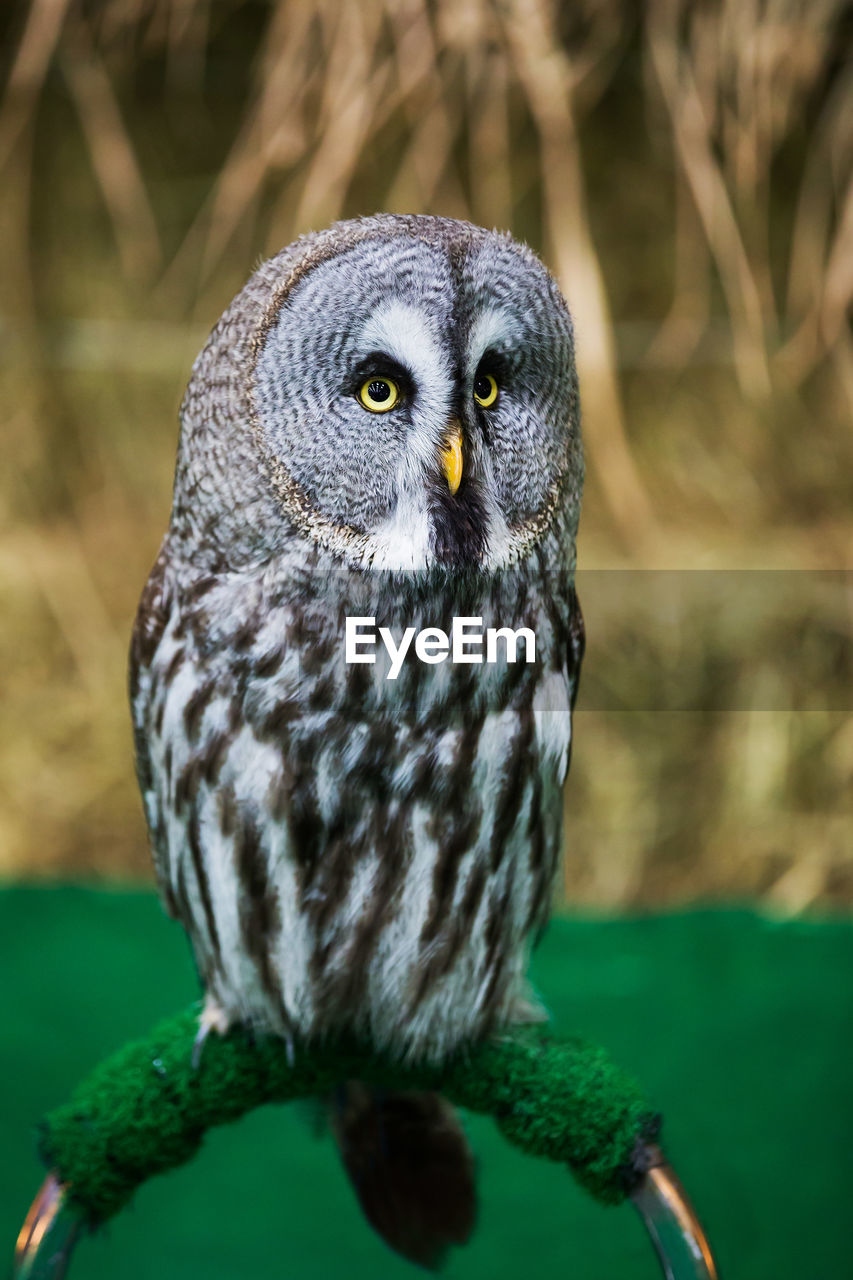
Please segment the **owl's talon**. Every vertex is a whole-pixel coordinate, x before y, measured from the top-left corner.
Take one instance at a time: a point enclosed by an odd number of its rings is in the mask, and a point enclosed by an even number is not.
[[[211,1031],[223,1036],[228,1032],[230,1026],[227,1014],[223,1010],[214,997],[208,994],[205,999],[204,1007],[200,1016],[198,1031],[194,1040],[191,1061],[193,1070],[199,1070],[204,1045]]]

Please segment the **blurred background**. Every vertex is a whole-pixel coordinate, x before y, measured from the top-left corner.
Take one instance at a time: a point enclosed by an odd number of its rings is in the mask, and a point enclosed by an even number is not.
[[[125,683],[126,652],[136,602],[168,520],[179,405],[193,359],[214,322],[257,263],[306,230],[375,210],[440,213],[510,230],[538,250],[558,276],[576,319],[588,472],[579,548],[579,588],[589,631],[567,805],[564,903],[603,911],[699,900],[758,901],[771,912],[798,913],[853,905],[853,574],[853,340],[853,11],[841,0],[577,0],[310,0],[7,0],[0,10],[0,416],[0,879],[152,880],[133,768]]]

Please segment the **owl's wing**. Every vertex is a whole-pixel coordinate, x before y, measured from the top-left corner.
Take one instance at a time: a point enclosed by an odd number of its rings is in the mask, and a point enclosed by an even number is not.
[[[168,555],[164,544],[150,575],[140,600],[132,633],[129,660],[129,689],[133,727],[136,770],[145,810],[159,892],[165,908],[172,917],[178,918],[178,911],[171,888],[167,862],[166,829],[160,794],[156,786],[149,743],[154,684],[152,662],[169,620],[173,602],[168,569]]]
[[[567,672],[571,694],[571,705],[573,711],[579,688],[581,666],[585,650],[585,626],[576,590],[573,585],[570,592],[569,603],[567,661]]]

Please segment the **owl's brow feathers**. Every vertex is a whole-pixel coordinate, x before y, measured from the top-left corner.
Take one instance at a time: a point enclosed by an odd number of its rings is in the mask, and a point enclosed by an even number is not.
[[[251,433],[270,486],[298,531],[332,552],[346,552],[361,563],[369,559],[370,536],[349,525],[336,522],[316,509],[284,463],[267,446],[253,393],[258,363],[270,333],[278,321],[285,301],[296,286],[314,269],[366,241],[394,242],[400,234],[397,225],[382,230],[366,219],[364,224],[336,224],[301,256],[284,279],[275,287],[249,342],[249,381],[248,414]],[[511,564],[525,556],[547,532],[561,506],[569,471],[571,445],[568,440],[559,471],[538,511],[524,523],[510,526],[510,543],[504,563]],[[467,516],[462,530],[445,527],[445,539],[448,549],[471,542],[472,549],[477,551],[477,538],[472,543]],[[469,242],[460,239],[451,255],[451,269],[457,277]],[[425,232],[412,237],[433,248],[436,241]],[[548,271],[548,278],[556,285]]]

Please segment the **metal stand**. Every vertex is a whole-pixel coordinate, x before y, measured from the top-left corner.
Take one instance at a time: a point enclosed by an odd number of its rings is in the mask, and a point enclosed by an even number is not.
[[[660,1262],[665,1280],[719,1280],[719,1274],[704,1231],[681,1183],[658,1147],[650,1147],[651,1167],[631,1197],[646,1227]]]
[[[661,1265],[664,1280],[719,1280],[719,1275],[705,1234],[681,1184],[658,1147],[650,1149],[652,1165],[631,1198],[645,1224]],[[82,1231],[82,1223],[69,1207],[65,1190],[54,1173],[49,1173],[31,1207],[17,1240],[13,1280],[63,1280],[74,1248]]]

